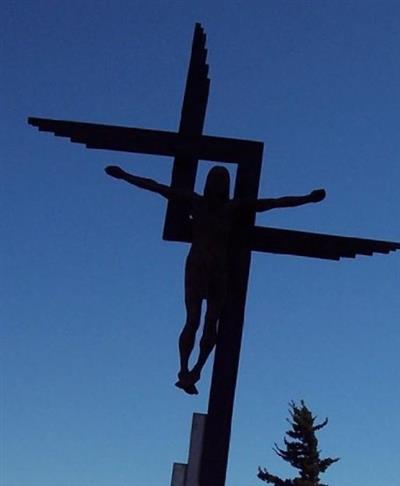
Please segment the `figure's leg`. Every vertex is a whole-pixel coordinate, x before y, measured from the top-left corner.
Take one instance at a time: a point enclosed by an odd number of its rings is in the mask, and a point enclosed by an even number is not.
[[[185,325],[180,335],[179,340],[180,366],[178,377],[182,380],[189,372],[189,359],[194,347],[196,334],[199,327],[201,314],[201,304],[202,300],[198,298],[189,297],[185,299],[187,316]]]
[[[204,324],[203,333],[200,342],[200,348],[198,360],[190,373],[192,383],[196,383],[200,378],[202,370],[206,362],[216,343],[217,337],[217,324],[222,308],[222,302],[218,299],[211,299],[207,301],[207,307]]]
[[[202,299],[194,298],[187,298],[185,300],[187,313],[187,317],[185,325],[180,335],[179,340],[180,368],[178,375],[178,380],[175,384],[177,387],[182,389],[187,393],[192,395],[194,394],[198,394],[198,391],[190,377],[189,368],[189,359],[194,347],[196,334],[198,328],[200,323],[201,311],[201,305]]]
[[[178,375],[178,381],[175,385],[191,395],[199,393],[194,385],[190,380],[189,367],[189,359],[194,347],[196,334],[200,324],[201,312],[201,308],[204,292],[203,274],[201,264],[199,268],[198,259],[192,247],[186,260],[185,271],[185,301],[187,318],[179,339],[180,369]]]

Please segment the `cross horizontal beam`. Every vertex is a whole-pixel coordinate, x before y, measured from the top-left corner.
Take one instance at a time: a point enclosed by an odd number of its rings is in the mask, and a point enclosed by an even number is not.
[[[265,227],[254,227],[251,238],[251,246],[252,250],[256,251],[316,258],[335,260],[342,258],[353,258],[359,255],[371,255],[375,253],[387,254],[392,251],[400,250],[400,243],[396,242],[323,234],[291,230]]]
[[[85,144],[89,148],[126,151],[156,155],[175,156],[223,162],[237,163],[241,165],[253,164],[262,152],[263,146],[261,142],[203,135],[194,135],[164,131],[134,128],[38,118],[29,118],[27,122],[43,131],[51,132],[56,135],[70,138],[72,142]],[[395,242],[331,235],[264,227],[253,227],[250,248],[256,251],[335,260],[342,258],[353,258],[357,255],[371,255],[376,252],[386,254],[400,249],[400,243]],[[186,224],[185,231],[176,232],[176,238],[171,235],[168,239],[175,241],[191,241],[190,226]]]
[[[41,131],[50,132],[57,136],[69,138],[72,142],[84,144],[88,148],[140,153],[153,155],[193,157],[204,160],[231,163],[244,163],[255,158],[262,152],[263,146],[262,142],[230,138],[201,135],[193,135],[174,132],[108,125],[30,117],[27,122],[36,127]]]

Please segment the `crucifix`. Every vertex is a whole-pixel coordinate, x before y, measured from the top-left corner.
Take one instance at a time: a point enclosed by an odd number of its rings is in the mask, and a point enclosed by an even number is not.
[[[210,84],[206,59],[205,34],[200,24],[196,24],[179,128],[174,132],[29,117],[28,122],[42,131],[69,138],[72,142],[84,144],[88,148],[168,156],[174,158],[171,181],[169,187],[144,178],[131,175],[114,166],[109,166],[105,171],[110,175],[165,196],[168,201],[163,233],[163,240],[192,243],[192,249],[201,239],[203,251],[211,240],[211,254],[223,240],[223,252],[214,260],[208,255],[203,261],[198,255],[187,267],[188,282],[185,289],[192,308],[203,300],[217,302],[217,310],[212,316],[211,327],[205,328],[209,341],[195,371],[188,369],[188,351],[193,347],[190,343],[193,337],[181,338],[181,367],[176,385],[188,393],[197,393],[196,385],[204,362],[216,342],[208,409],[206,417],[198,477],[195,482],[201,486],[225,486],[234,399],[241,343],[247,288],[252,251],[257,251],[334,260],[376,253],[387,253],[400,249],[400,243],[255,226],[255,212],[280,207],[288,207],[322,200],[325,194],[323,190],[314,191],[305,196],[274,199],[258,199],[258,192],[263,150],[263,142],[204,135],[203,130]],[[210,170],[203,196],[196,194],[194,188],[199,160],[235,164],[237,168],[233,200],[229,200],[227,171],[222,166]],[[195,272],[202,262],[211,265],[211,273],[215,269],[212,265],[221,260],[221,254],[227,265],[216,270],[214,280],[201,276],[201,271]],[[218,213],[220,218],[214,221],[214,231],[220,230],[219,237],[210,237],[210,217]],[[219,223],[229,220],[227,226]],[[202,289],[197,294],[193,289]],[[214,293],[210,288],[215,284]]]

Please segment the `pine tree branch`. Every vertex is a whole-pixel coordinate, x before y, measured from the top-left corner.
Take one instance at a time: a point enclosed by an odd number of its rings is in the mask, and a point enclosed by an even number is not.
[[[327,425],[328,423],[328,418],[326,418],[322,423],[317,425],[313,427],[313,430],[316,431],[321,429]]]
[[[271,474],[265,469],[263,469],[263,471],[260,467],[258,471],[257,477],[263,481],[268,482],[266,483],[271,483],[275,486],[294,486],[293,481],[291,480],[283,480],[277,476]]]

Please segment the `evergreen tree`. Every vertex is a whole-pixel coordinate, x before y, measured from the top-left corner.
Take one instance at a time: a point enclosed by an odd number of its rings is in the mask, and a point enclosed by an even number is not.
[[[293,440],[284,439],[285,449],[281,449],[275,444],[274,451],[283,459],[299,471],[298,477],[284,480],[276,476],[271,474],[265,469],[259,468],[258,477],[262,480],[275,486],[328,486],[319,482],[319,477],[320,473],[324,473],[330,465],[338,461],[339,457],[334,459],[330,458],[320,459],[320,452],[318,449],[318,441],[314,433],[327,425],[328,419],[319,424],[315,424],[316,416],[315,418],[302,400],[300,406],[296,406],[294,402],[290,402],[290,409],[291,421],[287,420],[291,425],[292,429],[286,432],[287,436]]]

